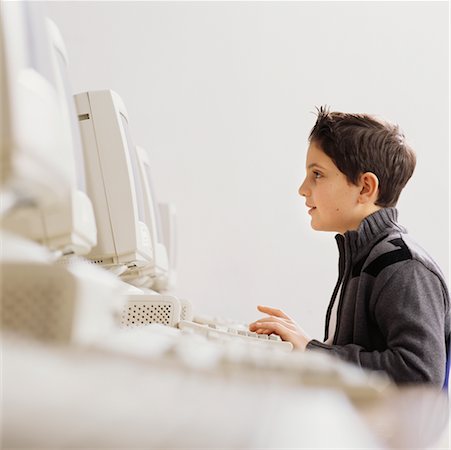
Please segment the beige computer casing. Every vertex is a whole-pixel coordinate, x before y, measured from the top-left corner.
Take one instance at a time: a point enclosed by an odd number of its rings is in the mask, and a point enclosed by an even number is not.
[[[133,165],[134,149],[128,128],[128,114],[120,97],[111,90],[78,93],[75,98],[80,125],[86,165],[86,174],[87,192],[93,204],[97,228],[97,244],[87,256],[93,262],[106,266],[123,264],[138,267],[145,267],[153,264],[151,235],[144,222],[142,200],[139,196],[141,191],[137,170]]]

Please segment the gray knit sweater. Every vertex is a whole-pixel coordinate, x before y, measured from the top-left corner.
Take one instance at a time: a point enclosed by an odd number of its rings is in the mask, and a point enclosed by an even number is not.
[[[446,357],[448,350],[451,322],[449,295],[443,275],[437,265],[428,254],[410,239],[405,228],[397,224],[397,210],[393,208],[384,208],[367,217],[356,231],[350,231],[336,237],[339,250],[339,278],[326,315],[325,340],[327,339],[331,310],[341,283],[342,287],[338,307],[336,328],[332,346],[312,339],[306,349],[325,351],[369,369],[385,371],[396,383],[426,382],[442,386],[445,378]]]

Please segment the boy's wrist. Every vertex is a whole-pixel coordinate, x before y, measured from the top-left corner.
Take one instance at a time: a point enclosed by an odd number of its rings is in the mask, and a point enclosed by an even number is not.
[[[301,351],[306,351],[308,344],[313,340],[309,337],[304,337],[304,336],[295,343],[293,343],[295,349]]]

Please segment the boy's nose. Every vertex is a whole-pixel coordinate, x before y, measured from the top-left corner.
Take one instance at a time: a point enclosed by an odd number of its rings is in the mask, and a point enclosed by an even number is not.
[[[301,196],[306,197],[308,196],[308,189],[307,191],[305,184],[305,180],[300,186],[298,190],[298,194]]]

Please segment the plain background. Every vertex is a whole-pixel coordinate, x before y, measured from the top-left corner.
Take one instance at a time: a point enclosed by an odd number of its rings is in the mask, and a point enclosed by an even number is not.
[[[128,109],[134,141],[149,152],[153,165],[154,184],[159,201],[172,202],[177,208],[178,274],[176,294],[192,301],[194,312],[250,321],[260,317],[255,308],[258,303],[280,307],[292,315],[313,337],[322,338],[325,310],[337,277],[337,251],[333,234],[312,231],[304,202],[296,192],[303,178],[308,134],[315,121],[315,106],[327,104],[334,110],[374,113],[399,124],[417,153],[417,169],[398,202],[400,220],[414,237],[439,262],[448,280],[449,230],[449,85],[448,2],[419,2],[203,2],[50,2],[41,4],[60,29],[68,49],[73,92],[111,88],[120,94]]]

